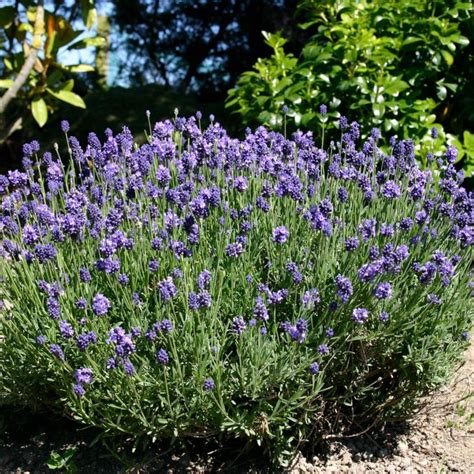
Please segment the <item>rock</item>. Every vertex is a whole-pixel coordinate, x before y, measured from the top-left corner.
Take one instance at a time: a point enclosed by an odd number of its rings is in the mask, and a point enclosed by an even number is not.
[[[407,452],[409,448],[407,444],[405,442],[401,441],[399,441],[397,446],[399,451],[403,454]]]
[[[349,466],[353,463],[351,454],[348,452],[347,452],[343,454],[341,461],[342,464],[345,465]]]
[[[446,467],[452,472],[459,472],[459,468],[453,460],[450,460],[448,459],[445,464],[446,464]]]
[[[411,459],[408,457],[406,457],[401,460],[400,465],[405,468],[411,467],[412,463]]]

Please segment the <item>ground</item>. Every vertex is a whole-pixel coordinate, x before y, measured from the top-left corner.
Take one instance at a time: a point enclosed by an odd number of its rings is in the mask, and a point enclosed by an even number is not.
[[[474,472],[474,344],[471,345],[465,356],[465,362],[454,375],[451,381],[426,400],[424,406],[409,425],[387,427],[383,430],[362,437],[327,441],[318,456],[298,455],[287,474],[320,473],[403,473],[407,474],[460,472],[465,474]],[[47,462],[61,472],[66,472],[60,462],[65,462],[66,466],[79,472],[96,474],[120,472],[137,473],[162,472],[203,472],[250,473],[271,472],[257,452],[238,456],[232,447],[216,453],[215,448],[204,444],[190,451],[179,449],[159,455],[150,452],[140,459],[127,457],[126,465],[97,444],[90,447],[95,434],[77,430],[73,424],[49,418],[30,418],[26,420],[11,414],[4,414],[0,419],[0,473],[48,472]],[[72,460],[66,461],[68,449]]]
[[[474,344],[471,344],[465,355],[465,362],[455,374],[451,381],[426,400],[424,406],[407,427],[391,427],[389,431],[376,433],[359,439],[340,440],[328,443],[327,455],[310,459],[299,456],[295,461],[291,470],[292,474],[311,472],[318,473],[349,473],[353,474],[404,473],[438,473],[457,472],[469,474],[474,472]]]

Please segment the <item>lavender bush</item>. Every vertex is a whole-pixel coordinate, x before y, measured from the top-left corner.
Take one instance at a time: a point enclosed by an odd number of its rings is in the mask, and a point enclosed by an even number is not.
[[[214,121],[202,132],[199,115],[156,123],[146,144],[137,147],[128,129],[115,136],[108,130],[103,144],[92,132],[84,149],[63,125],[71,158],[67,167],[47,152],[39,161],[36,141],[24,146],[24,172],[14,171],[0,177],[2,246],[0,335],[0,399],[5,403],[49,406],[109,434],[131,434],[138,441],[170,438],[228,436],[251,440],[264,446],[280,463],[301,443],[329,433],[346,432],[379,420],[408,415],[419,397],[441,382],[460,358],[472,322],[471,281],[474,196],[461,187],[462,177],[453,167],[456,151],[450,146],[429,172],[418,169],[413,142],[390,139],[385,153],[377,129],[365,143],[359,143],[359,125],[340,118],[341,139],[324,150],[316,146],[311,133],[296,132],[290,139],[261,127],[241,140],[233,139]]]

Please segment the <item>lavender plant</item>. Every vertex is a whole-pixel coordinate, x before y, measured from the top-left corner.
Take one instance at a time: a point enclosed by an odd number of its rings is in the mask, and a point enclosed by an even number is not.
[[[262,444],[281,463],[301,443],[328,433],[346,432],[379,420],[408,416],[420,397],[442,381],[459,359],[472,324],[471,276],[474,210],[474,196],[461,186],[462,176],[453,166],[457,152],[451,146],[430,171],[418,169],[413,142],[389,139],[390,153],[381,152],[379,133],[375,128],[367,141],[360,143],[358,123],[340,119],[341,140],[323,149],[316,146],[311,133],[295,132],[290,139],[261,127],[241,140],[233,139],[213,120],[203,132],[200,115],[155,123],[147,144],[136,146],[127,127],[115,137],[109,129],[103,143],[91,132],[85,149],[64,129],[71,156],[67,166],[47,152],[40,160],[37,141],[24,146],[24,171],[12,171],[0,178],[2,247],[0,292],[3,301],[0,319],[0,401],[57,408],[87,425],[100,427],[105,434],[130,434],[137,440],[194,437],[231,436]]]

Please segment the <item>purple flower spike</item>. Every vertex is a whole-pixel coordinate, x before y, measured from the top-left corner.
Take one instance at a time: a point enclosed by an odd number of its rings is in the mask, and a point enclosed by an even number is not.
[[[107,314],[111,306],[110,302],[107,297],[106,297],[102,294],[98,293],[93,299],[92,304],[92,309],[95,315],[99,316],[103,316]]]
[[[319,371],[320,368],[318,363],[316,362],[310,363],[309,370],[312,375],[316,375]]]
[[[273,230],[273,240],[275,243],[282,244],[286,242],[287,242],[289,236],[289,232],[285,226],[279,226]]]
[[[353,310],[352,315],[352,320],[357,324],[363,324],[367,321],[369,314],[368,310],[364,308],[357,308]]]
[[[158,362],[163,365],[167,365],[169,362],[169,357],[168,353],[165,349],[161,348],[157,353],[156,357]]]
[[[206,391],[212,391],[215,387],[215,383],[213,379],[212,378],[208,378],[204,380],[203,385],[203,389]]]

